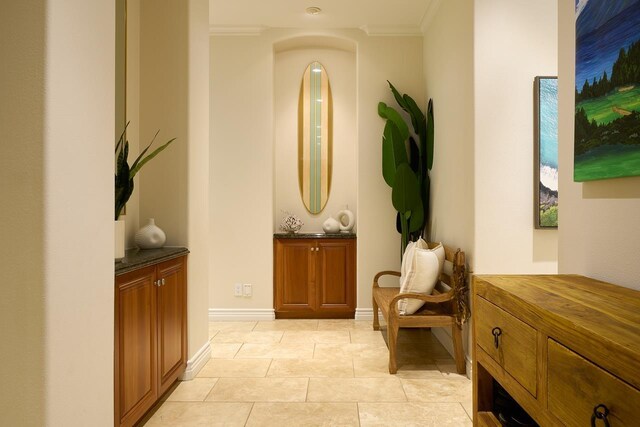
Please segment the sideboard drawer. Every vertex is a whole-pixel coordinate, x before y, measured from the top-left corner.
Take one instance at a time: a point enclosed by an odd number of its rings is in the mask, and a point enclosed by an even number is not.
[[[536,397],[536,330],[483,298],[479,297],[476,300],[475,314],[476,328],[476,343],[497,362],[532,395]],[[494,333],[498,335],[496,340]]]
[[[550,412],[568,426],[586,426],[591,425],[591,418],[597,405],[604,404],[610,412],[607,418],[611,427],[619,427],[637,425],[640,419],[640,391],[631,386],[558,343],[549,338],[548,343],[548,405]],[[602,421],[598,421],[595,425],[604,425]]]

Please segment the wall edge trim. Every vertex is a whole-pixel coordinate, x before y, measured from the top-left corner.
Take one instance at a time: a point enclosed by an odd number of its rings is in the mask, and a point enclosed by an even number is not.
[[[193,380],[196,376],[211,358],[211,345],[209,339],[207,341],[196,353],[192,358],[188,360],[186,369],[184,373],[180,376],[180,380],[184,381]]]
[[[275,320],[275,309],[237,309],[215,308],[209,308],[209,321],[254,321]]]

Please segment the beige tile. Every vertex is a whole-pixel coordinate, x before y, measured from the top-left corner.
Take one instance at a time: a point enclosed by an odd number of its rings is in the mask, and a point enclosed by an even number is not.
[[[198,377],[227,378],[242,378],[265,377],[271,363],[271,359],[210,359],[198,374]]]
[[[472,421],[473,417],[473,406],[472,401],[465,401],[467,402],[462,402],[460,403],[461,405],[464,409],[468,416]]]
[[[260,321],[254,328],[255,331],[281,331],[304,330],[318,330],[318,320],[310,319],[277,319],[272,321]]]
[[[220,378],[207,398],[207,401],[252,402],[304,402],[306,397],[307,391],[308,379],[304,378]]]
[[[310,378],[307,401],[312,402],[402,402],[407,401],[399,379],[397,378]]]
[[[455,378],[468,379],[467,374],[458,374],[456,364],[452,359],[451,363],[441,363],[436,359],[436,364],[439,370],[445,378]]]
[[[247,426],[256,427],[280,427],[293,424],[298,426],[313,427],[346,426],[359,426],[357,403],[306,403],[255,403],[253,409],[247,422]]]
[[[213,358],[233,358],[236,354],[242,345],[242,343],[211,343],[211,351],[212,349],[211,356]]]
[[[226,331],[249,331],[253,330],[257,322],[253,321],[231,321],[227,322],[225,321],[215,321],[213,322],[209,322],[209,330]]]
[[[251,331],[247,332],[231,331],[220,331],[210,340],[214,343],[273,343],[278,342],[282,339],[283,333],[282,331]]]
[[[314,344],[312,343],[270,343],[266,344],[254,343],[247,343],[242,345],[236,356],[238,358],[266,358],[270,359],[285,358],[313,358]]]
[[[369,344],[386,347],[387,345],[383,336],[381,332],[379,331],[354,330],[350,330],[350,335],[351,343],[358,343]]]
[[[166,427],[170,426],[174,427],[207,426],[223,426],[227,427],[244,426],[252,407],[252,403],[229,403],[207,402],[165,402],[157,411],[145,425],[149,427]]]
[[[351,357],[372,358],[384,358],[388,357],[388,351],[386,347],[370,344],[350,343],[348,344],[316,344],[315,347],[314,358],[331,358],[342,359]]]
[[[217,381],[217,378],[196,378],[189,381],[181,381],[174,391],[170,394],[166,400],[171,402],[182,401],[204,401],[207,396]]]
[[[285,331],[281,341],[283,343],[300,343],[304,342],[317,343],[337,343],[346,344],[350,342],[350,338],[349,331]]]
[[[303,377],[307,378],[312,377],[348,377],[352,378],[354,375],[351,357],[346,359],[274,359],[267,374],[267,377]]]
[[[351,319],[320,319],[318,322],[318,330],[351,330],[355,329],[362,330],[373,330],[372,321],[363,321]]]
[[[219,331],[219,330],[215,328],[215,325],[211,325],[211,323],[208,328],[208,333],[209,339],[213,338]]]
[[[473,426],[464,409],[457,403],[358,403],[360,426],[365,427],[375,426],[432,427],[450,427]]]
[[[368,359],[355,357],[353,360],[355,377],[386,377],[390,375],[388,369],[388,358],[381,359],[381,358]],[[442,379],[442,375],[435,364],[423,364],[415,365],[408,364],[404,365],[400,365],[396,374],[397,378],[429,378]]]
[[[471,401],[472,387],[471,381],[467,379],[454,378],[448,379],[401,379],[406,395],[409,401],[420,402],[456,402],[467,403]]]

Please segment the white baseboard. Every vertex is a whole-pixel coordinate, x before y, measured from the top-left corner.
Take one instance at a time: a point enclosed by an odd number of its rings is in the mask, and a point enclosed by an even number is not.
[[[355,316],[355,320],[366,320],[373,321],[373,309],[371,308],[356,308]],[[382,312],[378,309],[379,318],[382,323],[384,323],[384,319],[382,316]]]
[[[274,309],[227,309],[209,308],[209,321],[254,321],[275,320],[275,313]]]
[[[191,380],[196,377],[199,372],[204,366],[211,358],[211,353],[212,349],[209,341],[207,340],[203,347],[189,360],[188,360],[186,369],[184,373],[180,378],[180,380],[185,381]]]

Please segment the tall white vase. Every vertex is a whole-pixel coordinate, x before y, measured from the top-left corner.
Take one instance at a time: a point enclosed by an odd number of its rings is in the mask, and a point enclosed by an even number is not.
[[[156,227],[154,218],[150,218],[147,225],[143,227],[136,233],[135,238],[135,242],[137,246],[141,249],[147,249],[162,248],[166,240],[166,236],[163,230],[161,230],[157,225]]]
[[[116,220],[114,225],[115,233],[115,261],[119,261],[124,258],[125,254],[125,220]]]
[[[346,209],[341,211],[337,215],[337,219],[340,224],[340,231],[346,233],[351,232],[355,224],[355,216],[350,210]],[[344,224],[343,217],[347,217],[347,225]]]

